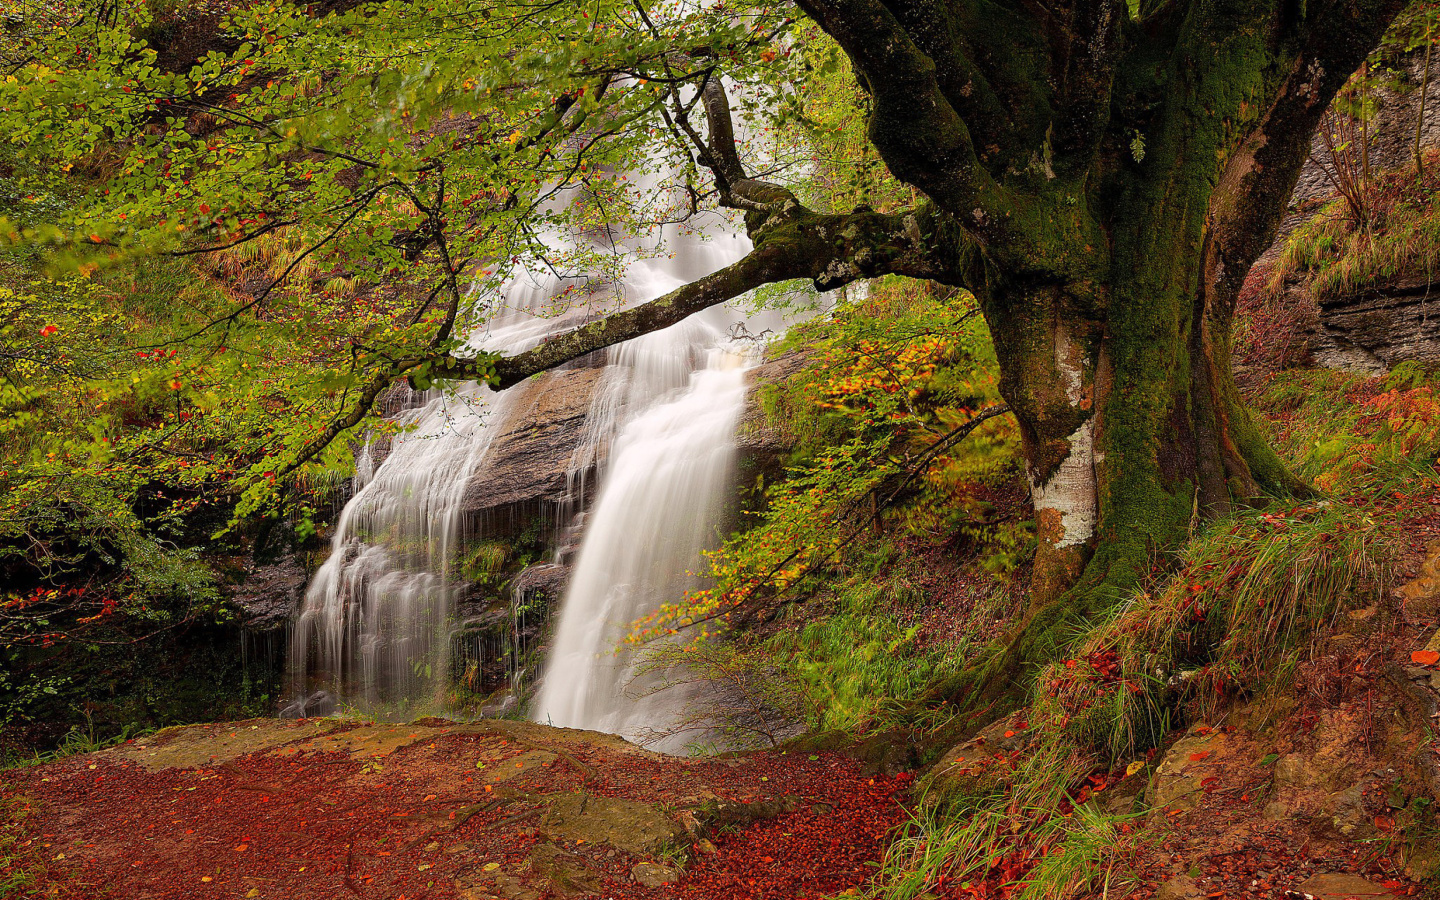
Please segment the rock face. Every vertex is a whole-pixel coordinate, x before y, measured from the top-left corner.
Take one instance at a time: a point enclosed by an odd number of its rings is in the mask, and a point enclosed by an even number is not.
[[[596,487],[595,470],[603,464],[608,447],[587,445],[586,420],[604,381],[603,356],[596,354],[512,388],[506,401],[512,405],[479,470],[473,473],[464,489],[464,530],[475,544],[492,543],[500,562],[468,572],[471,579],[457,602],[458,628],[453,637],[457,675],[472,694],[491,698],[486,705],[506,713],[523,698],[523,676],[543,649],[549,614],[563,598],[570,572],[567,560],[578,547],[583,523],[573,512],[584,507]],[[766,423],[757,398],[761,385],[786,378],[804,365],[804,355],[792,353],[774,357],[751,371],[749,400],[739,431],[739,484],[752,485],[777,473],[791,439]],[[253,564],[234,597],[252,629],[279,629],[292,617],[304,593],[309,574],[298,556],[289,556],[263,566]],[[393,414],[416,405],[422,395],[398,387],[383,398],[382,409]],[[366,448],[372,465],[380,465],[390,446],[381,440]]]
[[[1369,291],[1320,303],[1318,320],[1307,331],[1310,352],[1315,361],[1324,367],[1382,374],[1400,362],[1412,360],[1430,364],[1440,363],[1440,287],[1427,279],[1411,276],[1381,290]]]
[[[271,563],[253,563],[247,567],[244,579],[231,595],[231,601],[241,610],[241,626],[253,633],[271,633],[281,630],[294,614],[305,592],[309,574],[300,557],[295,554],[287,554]]]
[[[800,371],[808,360],[808,354],[798,351],[791,351],[771,357],[747,373],[749,388],[746,407],[737,429],[737,447],[742,482],[756,474],[774,475],[778,472],[784,456],[794,445],[794,438],[770,424],[760,402],[760,392],[765,386],[779,383]]]
[[[532,383],[516,387],[524,393],[513,401],[519,404],[490,449],[487,467],[473,477],[466,488],[465,512],[477,531],[490,535],[522,532],[535,518],[582,497],[571,497],[569,479],[572,458],[581,447],[585,434],[585,419],[604,370],[596,368],[570,368],[547,373]]]
[[[1175,743],[1161,760],[1156,768],[1145,800],[1157,810],[1194,809],[1203,793],[1205,780],[1214,775],[1221,760],[1229,751],[1230,738],[1225,733],[1196,727]]]
[[[608,447],[584,448],[585,420],[603,376],[603,368],[568,368],[546,374],[533,383],[516,388],[527,392],[489,452],[489,464],[467,484],[465,510],[477,534],[498,535],[519,533],[539,516],[553,515],[575,505],[583,505],[595,485],[595,479],[582,477],[603,460]],[[804,353],[790,352],[768,360],[749,372],[750,394],[736,434],[742,482],[749,482],[751,473],[774,471],[793,440],[767,423],[757,397],[761,386],[783,380],[805,365]],[[581,460],[576,455],[593,449],[593,457]]]
[[[1375,120],[1370,123],[1371,138],[1370,159],[1372,168],[1381,170],[1400,168],[1410,164],[1413,156],[1415,134],[1419,120],[1421,92],[1419,86],[1423,80],[1423,54],[1416,54],[1405,66],[1405,79],[1410,89],[1402,91],[1380,90]],[[1335,189],[1318,160],[1327,160],[1327,152],[1321,135],[1317,133],[1312,142],[1311,158],[1302,171],[1291,199],[1292,206],[1299,206],[1331,196]],[[1421,129],[1421,146],[1440,144],[1440,55],[1432,54],[1430,80],[1425,99],[1424,123]]]
[[[1400,275],[1381,288],[1323,302],[1307,317],[1296,342],[1301,345],[1301,354],[1320,366],[1380,375],[1402,361],[1440,362],[1440,290],[1434,289],[1429,273]],[[1420,110],[1423,59],[1417,55],[1407,65],[1408,92],[1381,91],[1376,118],[1371,124],[1370,162],[1373,170],[1403,169],[1413,165],[1414,142],[1418,128],[1423,148],[1440,144],[1440,54],[1433,58],[1422,124]],[[1290,231],[1309,220],[1336,191],[1328,173],[1328,154],[1320,133],[1313,140],[1311,158],[1302,171],[1291,198],[1290,211],[1277,240],[1256,265],[1253,277],[1269,277],[1267,261],[1277,258]],[[1279,305],[1297,309],[1311,303],[1306,297],[1288,297]],[[1292,286],[1286,293],[1303,289]]]
[[[507,714],[521,701],[524,692],[526,676],[544,639],[550,611],[561,601],[570,570],[568,566],[551,563],[540,563],[524,568],[508,582],[502,596],[480,589],[460,601],[456,612],[461,623],[455,637],[460,655],[466,661],[464,677],[467,689],[490,697],[482,711],[487,715]]]

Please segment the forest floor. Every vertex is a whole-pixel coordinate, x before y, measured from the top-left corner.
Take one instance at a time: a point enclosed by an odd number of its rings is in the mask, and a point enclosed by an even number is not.
[[[889,833],[906,817],[897,797],[910,784],[908,775],[870,777],[852,758],[831,754],[754,753],[735,759],[680,759],[653,754],[606,735],[506,721],[460,724],[428,719],[409,725],[358,724],[341,720],[251,721],[172,729],[107,750],[7,774],[0,796],[12,814],[10,864],[26,868],[30,896],[148,900],[188,898],[328,898],[511,900],[599,893],[608,898],[805,898],[841,894],[863,883],[881,860]]]

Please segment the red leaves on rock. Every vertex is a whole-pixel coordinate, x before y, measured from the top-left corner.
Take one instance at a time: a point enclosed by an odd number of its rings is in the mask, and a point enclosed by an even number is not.
[[[630,870],[638,860],[604,845],[565,842],[565,852],[584,856],[601,877],[604,896],[624,900],[742,898],[790,900],[837,894],[861,887],[872,876],[893,831],[906,817],[896,797],[912,782],[909,776],[869,777],[853,759],[826,754],[808,758],[764,752],[726,761],[644,758],[599,747],[568,747],[584,769],[568,764],[514,766],[532,749],[486,735],[458,733],[396,749],[378,767],[343,753],[309,749],[298,742],[275,752],[250,754],[229,763],[155,771],[112,757],[80,757],[29,770],[7,781],[3,793],[18,792],[41,801],[31,838],[77,846],[62,863],[80,881],[113,885],[116,897],[149,897],[159,900],[215,900],[244,897],[254,884],[289,900],[428,898],[454,900],[454,882],[493,863],[503,873],[526,873],[531,849],[546,838],[536,831],[544,806],[523,798],[576,791],[685,809],[699,793],[742,802],[792,797],[796,810],[712,836],[677,885],[650,890],[631,880]],[[514,773],[492,789],[483,773],[503,770]],[[236,726],[208,726],[228,735]]]

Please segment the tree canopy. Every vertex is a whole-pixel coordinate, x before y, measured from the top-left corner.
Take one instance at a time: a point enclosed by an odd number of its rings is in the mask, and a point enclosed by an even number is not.
[[[343,466],[334,440],[362,423],[391,383],[483,378],[500,387],[769,284],[803,279],[822,291],[883,274],[906,275],[972,290],[995,339],[1003,393],[1020,423],[1039,529],[1035,590],[1041,606],[1072,588],[1134,582],[1154,547],[1181,540],[1194,519],[1264,493],[1302,491],[1250,426],[1229,374],[1229,322],[1240,281],[1273,234],[1320,115],[1402,6],[1402,0],[1005,3],[988,0],[801,0],[795,5],[598,0],[584,3],[441,0],[429,3],[31,5],[10,20],[0,114],[14,138],[8,153],[22,212],[3,229],[11,242],[45,254],[56,272],[92,281],[133,260],[199,257],[249,279],[243,291],[213,292],[149,339],[109,345],[110,385],[144,361],[181,401],[206,412],[175,423],[203,446],[202,421],[224,418],[250,438],[228,464],[247,491],[241,514],[268,502],[275,484]],[[716,207],[741,215],[754,249],[739,262],[623,311],[613,284],[623,256],[552,240],[569,228],[637,235]],[[503,358],[467,342],[516,268],[547,269],[571,284],[556,305],[587,309],[593,320],[527,351]],[[249,357],[281,349],[289,375],[259,391],[246,375]],[[55,385],[30,380],[6,398],[16,410]],[[118,415],[98,387],[94,441]],[[76,193],[58,213],[39,212],[61,181]],[[284,422],[253,421],[283,399]]]

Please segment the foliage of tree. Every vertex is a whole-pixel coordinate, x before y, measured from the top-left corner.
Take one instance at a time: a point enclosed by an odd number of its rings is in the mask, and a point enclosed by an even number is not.
[[[185,24],[125,0],[96,6],[30,7],[0,97],[22,182],[57,168],[85,176],[88,188],[54,225],[6,228],[12,240],[45,245],[57,267],[92,277],[137,256],[214,253],[282,237],[290,255],[280,272],[176,341],[207,362],[240,341],[264,347],[273,328],[319,328],[326,350],[301,427],[283,428],[245,472],[242,512],[266,502],[270,482],[326,466],[317,456],[358,425],[394,380],[485,379],[500,387],[767,284],[805,277],[821,291],[892,273],[971,290],[994,337],[1002,394],[1018,419],[1037,514],[1034,608],[1015,658],[1033,657],[1061,621],[1089,613],[1144,576],[1155,551],[1177,546],[1199,520],[1269,494],[1306,491],[1278,462],[1238,401],[1229,359],[1233,304],[1250,265],[1271,240],[1322,113],[1404,4],[1402,0],[997,3],[990,0],[800,0],[796,5],[470,0],[298,7],[276,1],[196,10],[211,28],[205,41],[174,41]],[[755,250],[734,265],[507,358],[464,341],[513,266],[547,267],[576,282],[565,301],[614,310],[615,255],[556,249],[553,234],[611,223],[629,235],[716,205],[742,214]],[[814,82],[847,61],[869,148],[895,179],[872,197],[846,184],[806,182],[804,149],[778,138],[806,131],[816,153],[831,152],[854,133]],[[339,320],[312,297],[322,278],[375,282],[402,275],[413,288],[388,316]],[[286,302],[279,287],[297,274],[310,283]]]

